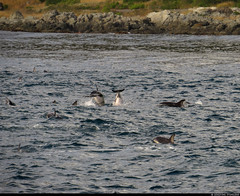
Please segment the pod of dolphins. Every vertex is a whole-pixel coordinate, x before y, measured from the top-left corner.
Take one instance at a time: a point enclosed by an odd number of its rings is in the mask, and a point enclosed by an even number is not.
[[[105,104],[104,96],[98,89],[96,85],[96,90],[92,91],[89,96],[85,96],[92,98],[93,102],[98,106],[104,106]],[[174,144],[174,140],[175,134],[171,134],[170,138],[161,137],[161,136],[156,137],[151,141],[155,143],[168,144]],[[190,103],[183,99],[177,102],[162,102],[158,105],[160,106],[177,107],[185,107],[187,103],[188,104]],[[120,93],[124,91],[126,89],[114,90],[113,88],[112,92],[116,94],[114,102],[111,104],[114,106],[119,106],[123,104],[123,99]],[[59,117],[56,110],[54,109],[53,108],[53,112],[46,115],[47,118],[50,118]],[[6,98],[6,104],[10,105],[11,106],[16,106],[16,104],[8,98]],[[76,101],[71,105],[75,106],[77,105],[77,101]],[[55,99],[52,103],[56,103]],[[35,69],[34,67],[34,71],[35,73]]]

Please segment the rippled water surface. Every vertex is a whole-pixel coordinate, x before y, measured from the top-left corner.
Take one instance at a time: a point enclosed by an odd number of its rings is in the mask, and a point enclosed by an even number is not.
[[[55,193],[69,192],[86,193],[164,193],[170,192],[231,193],[240,193],[240,134],[240,36],[192,36],[113,34],[64,34],[9,32],[1,31],[0,36],[0,78],[1,84],[0,109],[0,192]],[[97,87],[104,94],[106,105],[101,107],[96,106],[88,96]],[[185,108],[159,107],[158,104],[163,101],[178,101],[185,98],[189,103]],[[175,132],[175,144],[156,144],[151,141],[156,136],[169,137]],[[126,89],[121,93],[125,103],[120,106],[112,106],[115,96],[111,89]],[[55,108],[60,118],[46,118],[46,114],[53,111]],[[6,97],[16,103],[15,107],[6,104]],[[71,104],[77,100],[77,107]]]

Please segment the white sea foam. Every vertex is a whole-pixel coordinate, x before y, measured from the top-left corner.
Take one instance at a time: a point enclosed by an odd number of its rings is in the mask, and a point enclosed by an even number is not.
[[[201,100],[197,100],[195,103],[195,104],[202,105],[202,101]]]
[[[92,99],[90,100],[85,102],[84,105],[87,106],[95,106],[95,105]]]

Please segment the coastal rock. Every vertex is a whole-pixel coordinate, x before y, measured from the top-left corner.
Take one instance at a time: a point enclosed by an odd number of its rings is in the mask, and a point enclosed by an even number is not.
[[[57,21],[60,23],[67,23],[68,25],[73,27],[75,24],[77,20],[77,16],[72,12],[64,12],[56,16]]]
[[[22,27],[23,22],[24,18],[21,12],[17,11],[12,14],[11,15],[9,18],[3,17],[1,17],[0,22],[0,30],[8,30],[21,31],[23,30]]]
[[[21,12],[19,11],[15,11],[10,17],[9,19],[12,20],[19,20],[24,19],[24,18]]]
[[[156,12],[149,13],[146,17],[126,17],[109,12],[110,13],[98,13],[82,14],[77,16],[72,12],[59,12],[55,10],[50,11],[45,14],[39,19],[32,17],[28,17],[24,19],[23,15],[18,11],[14,12],[8,19],[4,17],[0,18],[0,30],[17,31],[42,32],[67,32],[72,33],[76,32],[85,33],[124,33],[147,34],[160,34],[164,33],[171,34],[181,34],[204,35],[240,35],[240,8],[222,8],[210,7],[208,8],[195,8],[180,10],[163,10]]]
[[[86,33],[93,33],[91,32],[98,33],[141,33],[150,32],[148,26],[151,26],[152,24],[149,19],[139,20],[121,16],[115,14],[111,12],[109,13],[101,13],[87,14],[81,15],[77,18],[76,29],[77,32]]]
[[[52,23],[56,22],[56,16],[60,15],[58,14],[60,13],[56,10],[51,10],[53,11],[50,11],[43,15],[44,16],[40,19],[47,22]]]
[[[77,16],[72,12],[66,12],[60,13],[56,10],[52,10],[42,16],[42,18],[37,21],[36,26],[36,31],[51,32],[75,32],[75,24],[77,20]]]
[[[184,34],[207,35],[235,35],[239,34],[240,28],[239,30],[240,22],[240,10],[237,8],[234,9],[230,8],[220,8],[212,7],[210,8],[197,8],[185,10],[166,10],[158,12],[149,13],[147,16],[155,24],[156,28],[156,32],[161,32],[157,30],[162,30],[163,33],[178,34]]]
[[[165,21],[169,20],[171,12],[168,10],[163,10],[165,11],[156,12],[152,12],[147,15],[147,17],[151,19],[152,22],[157,24],[159,26],[163,25],[165,22]]]

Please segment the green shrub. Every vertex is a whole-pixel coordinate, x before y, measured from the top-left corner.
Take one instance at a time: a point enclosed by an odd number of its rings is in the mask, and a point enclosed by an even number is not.
[[[46,0],[46,5],[48,5],[57,4],[61,2],[61,0]]]
[[[108,12],[112,9],[123,9],[128,8],[128,6],[124,4],[121,4],[118,2],[108,0],[105,4],[102,10],[104,12]]]
[[[27,5],[26,10],[31,11],[33,10],[33,7],[32,6],[28,6]]]
[[[224,2],[228,2],[228,0],[156,0],[152,2],[151,1],[152,5],[150,3],[150,6],[153,10],[154,5],[156,5],[160,6],[161,9],[177,9],[193,7],[205,7],[216,6],[216,5]],[[235,4],[235,6],[239,7],[240,5],[240,0],[232,0],[229,2],[234,2]],[[135,1],[133,0],[123,0],[126,1]]]
[[[132,3],[137,3],[142,2],[140,3],[145,2],[150,1],[148,0],[123,0],[123,3],[134,4]]]
[[[73,4],[80,3],[80,0],[62,0],[63,3],[68,4]]]
[[[95,5],[89,6],[91,5],[87,5],[83,4],[85,5],[80,4],[74,7],[76,8],[74,9],[79,10],[86,10],[87,9],[92,10],[96,10],[100,9],[100,6],[99,5]]]
[[[128,5],[126,4],[120,4],[119,7],[119,9],[128,9]]]
[[[102,12],[110,12],[110,8],[106,6],[105,5],[102,9]]]
[[[120,4],[117,2],[113,2],[106,5],[111,9],[114,9],[119,7]]]
[[[4,10],[8,9],[8,5],[6,4],[3,5]]]
[[[179,6],[179,1],[177,0],[162,0],[162,4],[163,3],[161,7],[163,9],[177,9],[181,6]]]
[[[80,0],[46,0],[46,5],[55,5],[60,3],[65,4],[69,4],[72,5],[70,4],[80,3]]]
[[[207,7],[215,5],[220,3],[227,2],[227,0],[193,0],[193,6]],[[236,3],[239,2],[240,2],[239,0],[234,0],[232,1]]]
[[[236,7],[240,8],[240,1],[238,2],[236,2]]]
[[[143,3],[136,3],[134,4],[129,6],[129,9],[143,9],[145,7]]]
[[[157,0],[156,0],[154,1],[153,1],[150,3],[149,8],[154,11],[161,8],[159,2],[158,4]]]

